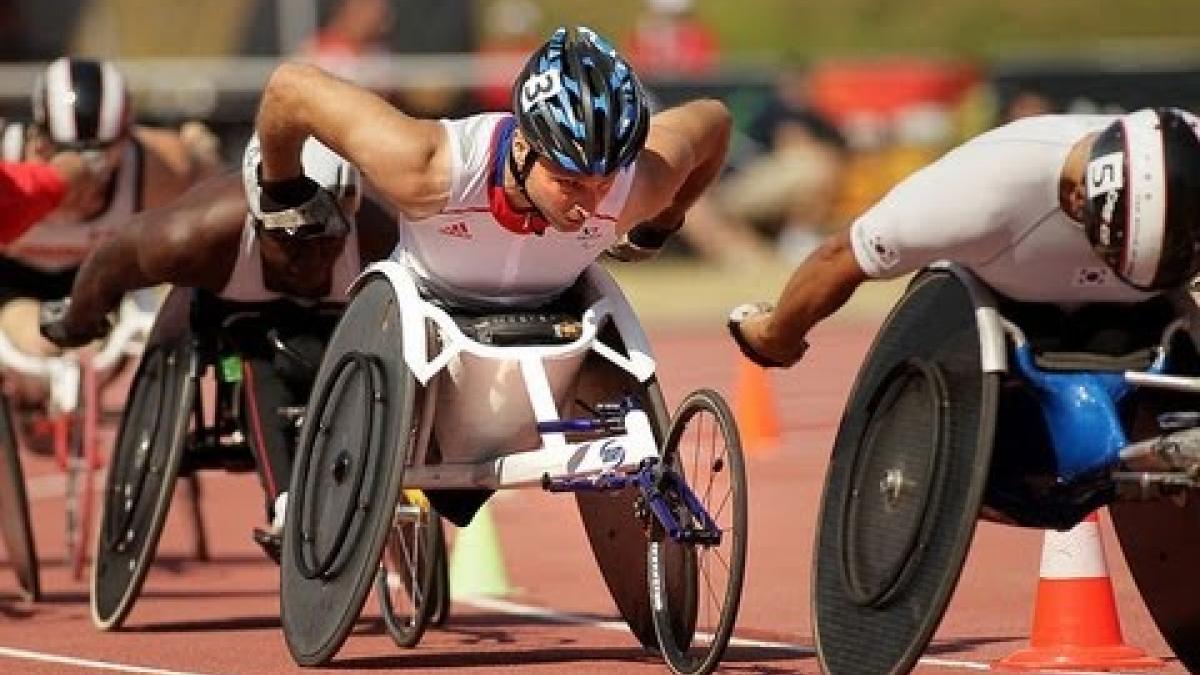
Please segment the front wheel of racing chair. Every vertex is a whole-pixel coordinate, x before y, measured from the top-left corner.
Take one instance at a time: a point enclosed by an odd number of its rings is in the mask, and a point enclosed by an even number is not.
[[[419,489],[404,489],[397,504],[395,517],[376,580],[376,592],[380,602],[381,614],[388,632],[400,648],[412,648],[419,642],[426,628],[437,618],[445,620],[448,591],[441,585],[446,583],[446,553],[444,529],[440,517]]]
[[[61,418],[62,426],[55,433],[62,436],[55,441],[64,447],[56,451],[65,463],[66,478],[65,499],[66,557],[74,580],[82,579],[91,532],[94,496],[94,477],[103,464],[98,445],[100,390],[96,371],[88,358],[79,362],[79,393],[77,410]]]
[[[334,330],[313,387],[296,456],[285,522],[281,571],[281,616],[288,649],[300,666],[322,665],[332,658],[347,638],[377,577],[383,551],[393,524],[408,453],[415,437],[417,409],[421,402],[417,385],[403,358],[401,319],[396,295],[385,276],[371,276],[361,283]]]
[[[116,630],[122,625],[138,596],[156,550],[170,505],[186,444],[196,392],[198,369],[197,347],[190,327],[191,289],[174,289],[162,306],[133,380],[104,487],[99,528],[95,541],[90,594],[93,623],[102,630]]]
[[[730,640],[737,617],[745,571],[748,530],[747,482],[742,448],[734,417],[724,399],[715,391],[702,389],[691,393],[680,406],[673,419],[662,452],[662,464],[668,471],[658,477],[657,486],[680,529],[669,533],[658,518],[651,518],[648,558],[648,584],[659,647],[672,672],[682,674],[709,673],[716,669]],[[682,541],[685,554],[692,564],[681,566],[667,564],[663,551],[665,541]],[[679,627],[677,617],[694,617],[690,625]],[[670,586],[689,590],[679,595],[666,592]],[[694,514],[706,513],[712,522],[701,522]],[[701,509],[687,503],[693,495]],[[676,478],[690,489],[680,491]],[[671,602],[684,602],[684,607],[673,606]],[[672,575],[681,575],[686,578],[672,579]]]

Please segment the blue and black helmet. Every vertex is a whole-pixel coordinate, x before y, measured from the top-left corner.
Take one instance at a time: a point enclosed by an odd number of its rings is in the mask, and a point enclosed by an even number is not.
[[[556,30],[549,40],[533,54],[513,85],[513,110],[521,130],[534,152],[567,171],[586,175],[605,176],[629,165],[644,145],[649,127],[649,112],[643,88],[630,66],[603,37],[587,27],[563,27]]]

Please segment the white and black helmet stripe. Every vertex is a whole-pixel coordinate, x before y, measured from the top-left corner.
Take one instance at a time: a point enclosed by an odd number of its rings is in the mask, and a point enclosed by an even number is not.
[[[106,143],[114,141],[123,133],[127,118],[126,88],[122,76],[112,63],[64,58],[59,58],[46,69],[36,104],[38,123],[43,125],[54,143],[71,144]]]
[[[1127,229],[1121,263],[1121,274],[1134,283],[1147,288],[1152,285],[1159,271],[1166,234],[1167,212],[1167,194],[1164,146],[1158,113],[1153,110],[1142,110],[1122,118],[1127,162],[1126,225]]]

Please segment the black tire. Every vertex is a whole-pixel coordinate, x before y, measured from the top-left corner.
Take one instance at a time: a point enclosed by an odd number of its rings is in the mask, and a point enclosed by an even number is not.
[[[358,289],[334,330],[313,387],[291,479],[283,543],[280,582],[281,617],[288,650],[299,665],[315,666],[327,663],[341,647],[350,632],[377,577],[383,550],[390,531],[408,454],[415,440],[414,427],[418,388],[403,359],[399,307],[389,281],[381,275],[369,279]]]
[[[440,542],[435,559],[435,574],[434,581],[430,596],[430,609],[429,626],[439,628],[445,624],[449,616],[451,600],[448,567],[448,557],[443,520],[439,517],[434,520]]]
[[[137,598],[154,557],[170,506],[190,427],[196,386],[197,363],[195,350],[190,338],[173,342],[148,345],[135,374],[107,474],[101,502],[100,524],[94,542],[90,595],[93,624],[102,630],[120,629]]]
[[[420,640],[429,624],[435,608],[440,599],[436,597],[438,560],[445,557],[445,544],[439,516],[432,510],[424,499],[410,499],[406,490],[398,500],[396,514],[377,576],[376,589],[385,626],[395,643],[402,648],[413,648]]]
[[[673,420],[663,450],[663,463],[682,477],[723,534],[719,546],[688,543],[683,548],[696,564],[683,567],[696,573],[692,579],[670,580],[672,566],[665,563],[664,544],[671,539],[657,520],[652,520],[648,559],[649,590],[659,648],[671,671],[681,674],[710,673],[718,666],[732,635],[739,608],[745,570],[748,530],[747,484],[742,447],[733,414],[720,394],[703,388],[690,394],[681,404]],[[690,512],[672,499],[679,493],[668,488],[665,497],[683,526],[700,526],[690,520]],[[691,591],[683,594],[683,606],[671,606],[672,594],[665,591],[674,581]],[[679,630],[681,617],[687,629]]]
[[[30,518],[27,495],[14,427],[15,420],[7,398],[0,393],[0,454],[4,460],[0,464],[0,527],[6,551],[25,599],[29,601],[39,601],[41,596],[39,566]]]

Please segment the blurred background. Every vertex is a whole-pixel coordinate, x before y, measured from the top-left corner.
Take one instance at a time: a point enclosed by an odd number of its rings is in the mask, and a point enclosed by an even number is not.
[[[0,0],[0,115],[13,122],[27,119],[33,78],[48,60],[66,54],[113,59],[126,74],[143,124],[169,126],[200,119],[217,134],[225,160],[236,159],[249,132],[260,88],[279,58],[306,58],[384,94],[414,116],[453,116],[507,107],[510,80],[530,50],[560,23],[584,23],[609,36],[634,63],[660,105],[700,95],[721,97],[733,109],[738,130],[725,177],[693,214],[675,253],[731,265],[764,258],[792,263],[804,255],[822,235],[845,225],[901,178],[971,135],[1012,118],[1048,112],[1120,111],[1153,104],[1200,109],[1200,4],[1192,0],[1057,0],[837,0],[605,0],[5,0]]]

